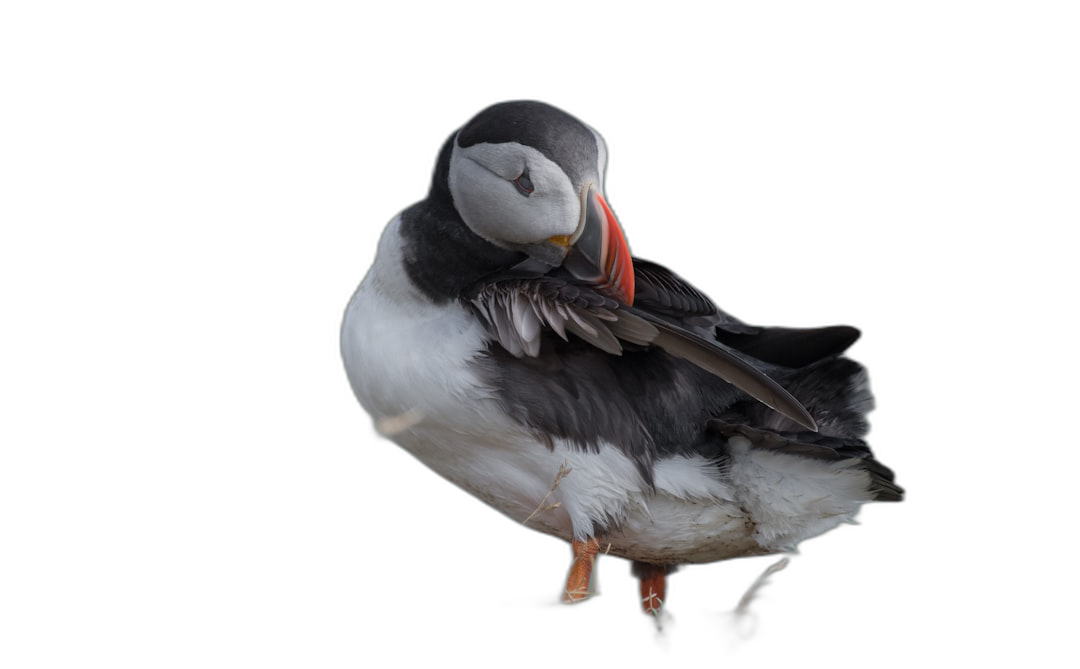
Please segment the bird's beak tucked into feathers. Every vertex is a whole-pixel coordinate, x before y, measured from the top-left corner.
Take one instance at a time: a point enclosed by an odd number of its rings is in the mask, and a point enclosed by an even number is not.
[[[595,187],[590,185],[582,194],[582,217],[578,228],[571,238],[554,238],[548,241],[570,246],[562,265],[574,277],[596,285],[599,291],[628,306],[633,304],[635,287],[632,259],[622,228],[603,197]]]

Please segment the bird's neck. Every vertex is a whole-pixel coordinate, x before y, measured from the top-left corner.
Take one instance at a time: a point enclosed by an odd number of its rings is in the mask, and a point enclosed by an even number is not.
[[[484,277],[521,261],[524,254],[498,248],[477,235],[468,228],[449,200],[433,190],[427,199],[414,205],[402,213],[401,232],[404,244],[403,262],[407,273],[414,284],[434,302],[441,303],[459,299],[465,291]]]

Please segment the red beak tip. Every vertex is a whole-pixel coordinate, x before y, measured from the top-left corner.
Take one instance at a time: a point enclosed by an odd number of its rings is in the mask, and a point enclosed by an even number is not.
[[[635,294],[635,288],[633,264],[627,241],[620,225],[602,195],[596,192],[596,197],[602,207],[606,221],[605,265],[610,279],[611,292],[628,306],[632,306]]]

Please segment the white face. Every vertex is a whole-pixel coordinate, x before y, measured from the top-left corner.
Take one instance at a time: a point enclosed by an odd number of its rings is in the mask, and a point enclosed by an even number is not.
[[[571,236],[578,228],[582,212],[581,195],[561,168],[535,149],[513,142],[496,144],[482,143],[463,148],[454,145],[449,172],[449,186],[455,206],[469,228],[484,239],[501,246],[537,244],[556,236]]]

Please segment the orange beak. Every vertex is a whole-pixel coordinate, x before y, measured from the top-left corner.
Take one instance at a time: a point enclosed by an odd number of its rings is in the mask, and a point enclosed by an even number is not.
[[[625,305],[633,305],[635,287],[632,258],[622,229],[603,197],[595,188],[590,186],[583,198],[582,204],[584,212],[583,223],[571,245],[563,264],[564,268],[577,278],[593,284],[602,292]]]

